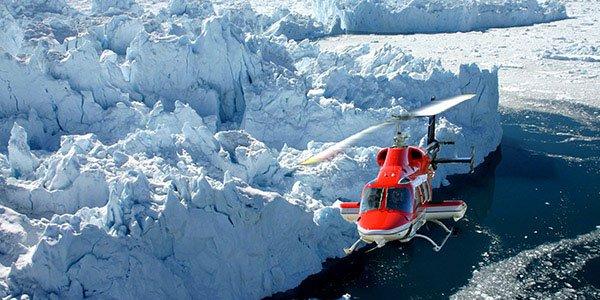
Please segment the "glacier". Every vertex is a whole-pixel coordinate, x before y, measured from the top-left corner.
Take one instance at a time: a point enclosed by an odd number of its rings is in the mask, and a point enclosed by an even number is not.
[[[380,1],[358,0],[314,0],[314,17],[324,24],[333,33],[372,33],[383,34],[400,33],[404,34],[421,33],[460,32],[478,30],[485,30],[491,28],[520,26],[553,21],[567,18],[565,6],[561,2],[554,0],[463,0],[459,1],[443,0],[410,0],[394,1],[390,0]]]
[[[473,92],[478,98],[440,116],[436,132],[440,140],[455,140],[457,145],[444,148],[443,156],[468,155],[474,146],[477,164],[499,145],[502,134],[498,113],[498,69],[466,64],[448,71],[439,60],[417,57],[398,47],[363,44],[336,53],[321,48],[313,40],[336,33],[328,20],[319,19],[312,10],[307,14],[282,7],[265,14],[246,1],[205,1],[175,0],[158,2],[125,0],[63,1],[0,1],[0,22],[6,30],[0,33],[0,297],[25,295],[42,298],[259,298],[297,286],[306,276],[318,272],[326,258],[343,256],[342,248],[356,238],[353,226],[343,221],[333,203],[339,198],[357,199],[363,184],[376,174],[375,153],[390,143],[391,132],[381,132],[332,160],[314,167],[298,167],[298,162],[351,134],[395,114],[427,103],[433,95],[438,98]],[[426,120],[412,120],[401,127],[412,143],[424,145]],[[468,172],[468,166],[440,166],[435,185],[447,184],[446,175]],[[545,17],[523,16],[513,19],[514,23],[490,24],[485,26],[505,26],[550,20]],[[478,6],[466,5],[461,8],[472,14]],[[510,11],[513,1],[496,6]],[[453,31],[450,25],[435,30]]]

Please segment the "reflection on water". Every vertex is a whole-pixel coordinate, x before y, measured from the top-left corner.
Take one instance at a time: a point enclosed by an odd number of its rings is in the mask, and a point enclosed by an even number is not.
[[[471,298],[475,296],[514,297],[575,297],[580,294],[591,298],[598,297],[598,279],[600,272],[600,234],[596,227],[600,222],[600,162],[600,124],[587,122],[583,124],[563,116],[529,111],[507,112],[503,116],[504,136],[501,147],[489,157],[484,165],[478,167],[475,174],[450,177],[451,186],[436,190],[435,197],[441,199],[464,199],[469,206],[465,219],[455,224],[455,234],[440,252],[434,252],[426,242],[418,240],[407,243],[390,243],[383,248],[367,253],[362,251],[345,258],[327,261],[322,272],[309,277],[296,289],[277,294],[274,298],[337,298],[347,294],[354,298],[447,298],[452,295],[459,298]],[[422,231],[440,240],[443,233],[433,227]]]

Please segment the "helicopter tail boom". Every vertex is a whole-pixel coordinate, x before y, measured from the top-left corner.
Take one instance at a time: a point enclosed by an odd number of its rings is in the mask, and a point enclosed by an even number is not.
[[[438,144],[436,140],[433,145],[437,145],[437,148],[435,148],[435,155],[433,156],[432,163],[433,166],[437,166],[438,164],[457,163],[468,163],[470,167],[470,170],[471,174],[474,170],[475,164],[475,151],[474,147],[471,147],[471,156],[469,157],[447,158],[436,158],[435,156],[439,150],[439,142]]]

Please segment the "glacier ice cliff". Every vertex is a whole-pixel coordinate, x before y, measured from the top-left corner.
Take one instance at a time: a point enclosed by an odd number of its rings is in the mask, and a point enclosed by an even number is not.
[[[428,33],[482,30],[493,28],[529,25],[563,19],[567,17],[564,4],[555,0],[503,0],[499,1],[493,0],[411,0],[389,1],[347,0],[314,0],[314,16],[334,33],[348,32],[357,33]]]
[[[497,70],[468,64],[455,71],[445,70],[440,61],[416,57],[391,45],[350,47],[342,53],[330,52],[309,40],[330,34],[325,23],[290,10],[278,9],[271,14],[258,13],[247,1],[205,2],[174,0],[157,3],[138,0],[32,1],[0,1],[0,23],[7,29],[0,33],[0,296],[134,298],[259,298],[294,287],[307,276],[319,271],[325,258],[343,255],[342,248],[356,238],[353,226],[343,221],[333,203],[338,197],[357,198],[363,184],[375,174],[374,154],[389,143],[390,132],[383,132],[328,162],[311,168],[299,167],[298,162],[352,133],[395,114],[438,98],[464,93],[476,93],[478,98],[440,117],[437,133],[441,140],[457,140],[457,146],[444,148],[444,155],[467,155],[474,145],[477,164],[500,143]],[[412,120],[404,128],[411,143],[424,144],[425,120]],[[439,167],[436,185],[449,175],[469,171],[464,165]]]

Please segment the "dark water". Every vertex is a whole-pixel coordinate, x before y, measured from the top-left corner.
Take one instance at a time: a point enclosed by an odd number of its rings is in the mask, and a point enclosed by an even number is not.
[[[504,134],[501,146],[473,174],[451,177],[452,186],[438,189],[434,196],[445,199],[464,199],[469,206],[465,219],[455,224],[455,233],[440,252],[434,252],[429,244],[422,240],[414,240],[406,244],[390,243],[383,248],[367,253],[361,251],[345,258],[325,262],[323,271],[308,278],[297,288],[283,293],[276,294],[274,298],[337,298],[347,295],[353,298],[391,298],[428,299],[447,298],[458,292],[456,298],[470,298],[488,295],[503,298],[555,298],[600,298],[600,230],[596,228],[600,223],[600,121],[583,124],[563,116],[537,112],[509,111],[502,115]],[[442,232],[433,227],[421,231],[439,240],[443,238]]]

